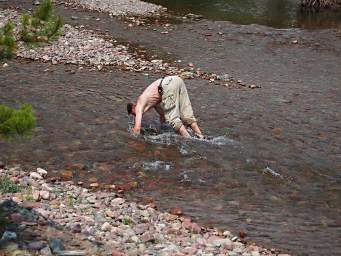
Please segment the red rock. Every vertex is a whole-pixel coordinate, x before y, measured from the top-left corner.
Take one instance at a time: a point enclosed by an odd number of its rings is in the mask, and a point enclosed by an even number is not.
[[[19,182],[19,178],[17,177],[11,177],[10,180],[14,183],[18,183]]]
[[[9,220],[10,218],[10,221],[17,224],[22,222],[23,220],[24,222],[24,217],[19,213],[13,213],[12,215],[11,213]]]
[[[115,249],[113,249],[112,252],[112,256],[124,256],[124,254]]]
[[[69,180],[72,179],[73,175],[72,171],[68,170],[64,170],[60,172],[61,179],[65,181],[65,180]]]
[[[141,240],[144,242],[151,242],[155,239],[152,233],[148,232],[146,232],[141,236]]]
[[[192,233],[197,233],[197,234],[201,233],[201,227],[196,223],[192,223],[192,225],[191,229]]]
[[[246,231],[243,229],[239,231],[239,237],[241,238],[245,238],[247,235]]]
[[[181,209],[177,207],[173,208],[171,208],[170,211],[171,214],[180,216],[180,215],[184,214],[183,213]]]

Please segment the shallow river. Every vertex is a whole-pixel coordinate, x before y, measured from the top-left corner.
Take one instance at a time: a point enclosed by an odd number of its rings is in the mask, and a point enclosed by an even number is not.
[[[156,78],[138,74],[119,72],[78,71],[74,66],[57,66],[35,63],[20,64],[12,61],[6,71],[0,74],[0,102],[16,107],[22,102],[32,103],[37,115],[38,126],[32,139],[28,141],[0,142],[1,160],[10,163],[23,163],[28,167],[44,167],[54,176],[65,170],[72,171],[74,181],[83,180],[85,185],[97,181],[102,184],[121,184],[123,188],[130,184],[139,186],[126,194],[145,201],[151,196],[163,210],[178,206],[201,223],[229,229],[236,233],[242,230],[246,231],[248,239],[270,247],[275,247],[300,255],[340,255],[341,249],[341,200],[340,147],[339,128],[336,121],[339,112],[335,107],[338,100],[337,91],[305,92],[306,97],[297,96],[304,92],[298,90],[287,99],[266,96],[267,92],[259,90],[228,89],[218,86],[213,88],[204,81],[186,81],[195,111],[204,130],[214,138],[210,141],[184,140],[171,133],[134,138],[127,132],[128,122],[125,112],[125,105],[129,99],[137,96],[144,86]],[[158,127],[152,112],[145,119],[146,128]],[[328,95],[329,100],[312,101]]]
[[[313,29],[320,28],[341,27],[341,11],[335,12],[336,11],[312,12],[301,12],[299,8],[299,0],[208,0],[148,0],[147,2],[163,5],[172,11],[178,14],[183,14],[192,13],[202,15],[206,18],[212,20],[224,20],[239,24],[260,24],[278,28],[282,28],[299,27]]]

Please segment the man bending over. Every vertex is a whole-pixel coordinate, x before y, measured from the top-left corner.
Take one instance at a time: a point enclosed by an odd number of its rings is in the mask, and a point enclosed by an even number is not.
[[[192,108],[184,81],[179,76],[168,76],[157,80],[150,84],[137,99],[136,104],[131,103],[127,104],[127,110],[129,115],[131,114],[135,116],[135,124],[133,130],[134,134],[140,134],[142,117],[143,114],[152,108],[154,108],[160,116],[160,122],[162,123],[167,122],[180,134],[185,137],[189,138],[191,137],[186,128],[189,125],[196,135],[200,138],[205,138],[197,124],[196,118],[194,116]]]

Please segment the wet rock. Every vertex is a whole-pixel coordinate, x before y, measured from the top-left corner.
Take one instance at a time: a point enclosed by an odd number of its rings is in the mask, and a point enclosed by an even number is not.
[[[28,249],[33,250],[40,250],[46,246],[46,242],[44,241],[33,241],[35,242],[30,242],[27,246]]]
[[[61,239],[57,238],[51,238],[50,242],[49,240],[49,245],[53,253],[58,254],[66,248],[64,246]]]
[[[64,180],[64,181],[72,179],[73,175],[72,171],[66,170],[64,170],[60,172],[60,177],[61,175],[62,180]]]
[[[13,241],[17,239],[17,234],[15,232],[9,231],[5,231],[2,236],[1,240],[8,241]]]
[[[53,255],[51,250],[49,246],[48,246],[44,247],[44,248],[40,250],[40,255],[43,256],[51,256]]]
[[[10,215],[9,218],[11,221],[12,222],[18,224],[25,220],[25,218],[19,213],[14,213]]]
[[[172,208],[171,207],[170,212],[171,214],[179,216],[183,214],[182,210],[180,209],[182,208],[176,207]]]
[[[74,223],[76,224],[72,224],[71,227],[71,232],[76,233],[80,233],[82,230],[81,225],[78,223]]]

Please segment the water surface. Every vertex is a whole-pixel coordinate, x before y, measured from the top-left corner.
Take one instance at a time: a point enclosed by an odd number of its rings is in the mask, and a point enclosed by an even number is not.
[[[0,73],[0,102],[15,107],[24,102],[32,104],[37,115],[38,125],[32,139],[11,143],[0,141],[0,160],[9,163],[20,163],[31,169],[38,167],[46,168],[51,175],[59,175],[65,171],[72,171],[74,181],[83,181],[85,186],[96,181],[102,184],[115,184],[121,186],[133,199],[146,200],[152,196],[161,209],[167,210],[172,207],[180,207],[185,213],[201,223],[231,230],[236,234],[242,229],[247,232],[247,239],[269,247],[274,247],[299,255],[341,255],[341,214],[340,131],[337,118],[339,111],[335,106],[338,100],[333,89],[327,84],[318,91],[302,87],[294,91],[305,96],[292,99],[293,103],[278,100],[270,94],[276,94],[275,90],[252,91],[209,86],[204,80],[186,81],[195,112],[204,131],[215,138],[210,141],[186,140],[169,131],[160,134],[150,133],[159,126],[154,112],[145,116],[145,125],[149,134],[136,138],[129,134],[125,105],[131,99],[137,96],[145,85],[158,78],[123,72],[102,72],[86,70],[79,71],[75,66],[52,65],[33,63],[19,64],[14,61],[9,63],[6,73]],[[291,90],[288,84],[286,97],[290,97]]]
[[[212,20],[224,20],[239,24],[260,24],[273,27],[280,28],[300,27],[313,29],[314,28],[318,28],[341,27],[341,11],[302,12],[299,7],[299,1],[295,0],[148,0],[147,2],[163,5],[175,13],[183,15],[188,13],[192,13],[202,15],[206,18]]]

